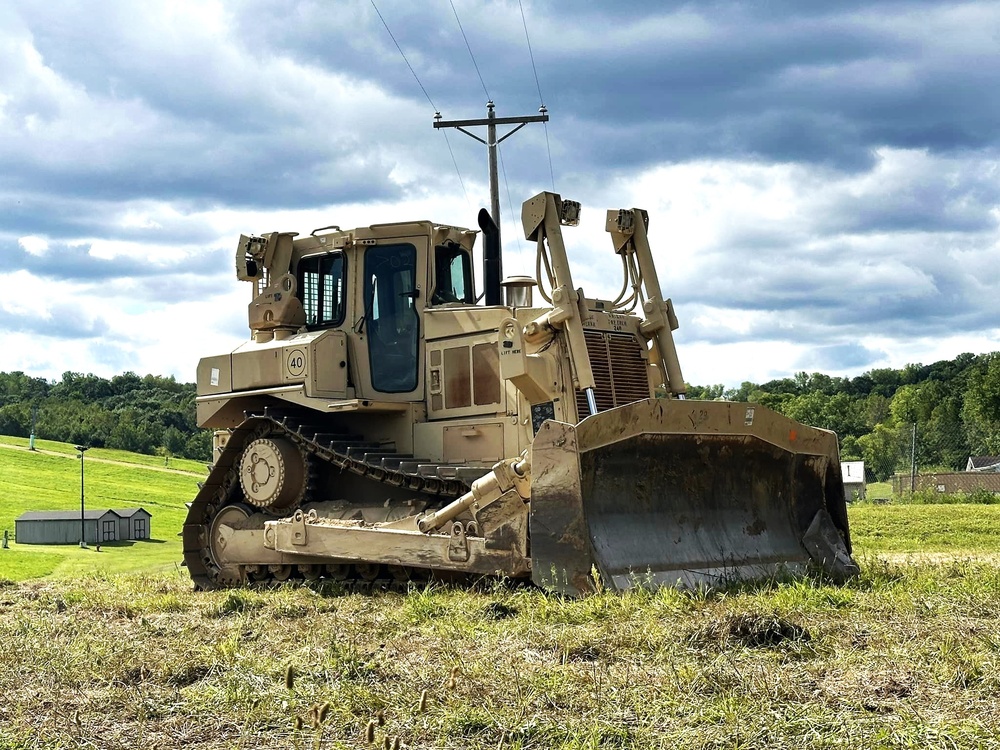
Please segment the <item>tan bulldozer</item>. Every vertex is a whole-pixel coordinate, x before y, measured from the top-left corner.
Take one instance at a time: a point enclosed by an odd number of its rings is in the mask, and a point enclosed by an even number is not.
[[[647,236],[648,215],[640,209],[608,210],[609,265],[622,267],[623,287],[615,300],[590,298],[573,284],[561,227],[578,225],[580,204],[543,192],[523,204],[524,236],[537,244],[536,275],[502,280],[498,229],[485,210],[479,216],[483,248],[483,299],[476,296],[473,268],[475,231],[421,221],[344,230],[329,226],[303,237],[288,232],[241,237],[236,254],[237,276],[254,286],[248,311],[251,339],[232,352],[202,359],[198,368],[198,423],[216,430],[215,461],[191,506],[183,531],[185,563],[199,588],[272,581],[330,579],[356,586],[487,575],[531,580],[548,589],[576,596],[604,587],[723,585],[734,580],[793,574],[813,566],[838,579],[854,573],[836,437],[753,404],[688,400],[672,337],[677,324],[671,301],[663,297]]]

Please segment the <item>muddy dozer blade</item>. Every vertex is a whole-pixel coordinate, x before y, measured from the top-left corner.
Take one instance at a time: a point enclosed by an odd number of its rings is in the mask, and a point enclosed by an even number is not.
[[[544,588],[578,596],[599,588],[720,586],[734,580],[794,574],[816,564],[838,580],[858,573],[852,557],[837,442],[834,433],[805,426],[761,406],[742,403],[658,399],[641,401],[589,417],[576,426],[552,421],[543,424],[532,445],[532,483],[529,522],[533,580]]]

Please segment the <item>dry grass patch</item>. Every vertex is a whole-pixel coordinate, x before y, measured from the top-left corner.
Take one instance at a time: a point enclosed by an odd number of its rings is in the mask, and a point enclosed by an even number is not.
[[[401,594],[340,594],[288,588],[194,594],[182,577],[91,578],[83,581],[8,584],[0,589],[0,695],[0,746],[13,748],[72,747],[340,748],[393,746],[439,748],[787,747],[997,747],[1000,644],[994,625],[1000,601],[1000,575],[995,567],[969,561],[909,566],[868,559],[860,579],[842,588],[811,579],[710,593],[634,592],[571,601],[526,588],[493,587],[481,592],[432,587]]]

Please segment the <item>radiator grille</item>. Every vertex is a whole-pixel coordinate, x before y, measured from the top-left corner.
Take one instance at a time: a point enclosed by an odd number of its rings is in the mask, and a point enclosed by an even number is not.
[[[599,412],[650,397],[647,349],[634,334],[591,330],[584,330],[595,381],[595,400]],[[580,420],[589,414],[585,391],[578,391],[576,395],[577,410]]]

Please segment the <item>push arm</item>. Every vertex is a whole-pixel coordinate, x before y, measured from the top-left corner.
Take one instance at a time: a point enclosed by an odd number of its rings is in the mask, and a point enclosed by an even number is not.
[[[686,386],[682,375],[672,333],[678,327],[670,300],[663,297],[647,236],[648,216],[643,209],[608,210],[606,230],[611,233],[617,254],[634,255],[637,262],[645,296],[643,307],[644,319],[639,329],[653,340],[667,389],[676,396],[682,398],[686,392]]]
[[[556,193],[544,192],[523,203],[522,220],[526,238],[537,241],[539,253],[544,252],[547,240],[549,258],[554,282],[551,294],[553,309],[526,326],[524,331],[526,340],[540,339],[548,329],[564,330],[569,349],[575,388],[587,390],[593,412],[592,394],[595,383],[585,339],[580,305],[582,296],[574,287],[560,225],[574,226],[578,223],[579,204],[572,201],[563,201]]]

